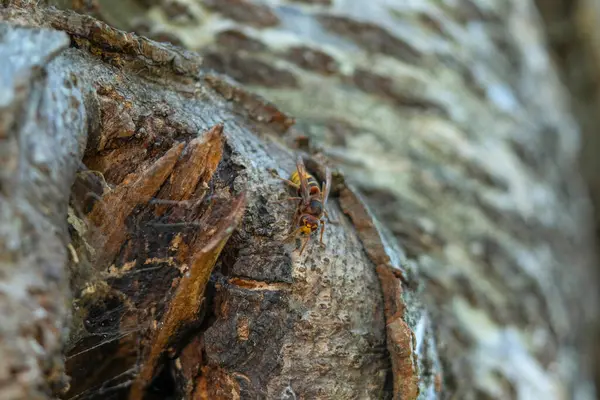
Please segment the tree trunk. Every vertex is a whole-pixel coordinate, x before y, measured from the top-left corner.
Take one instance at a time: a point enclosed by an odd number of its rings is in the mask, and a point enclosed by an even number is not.
[[[589,205],[576,168],[579,134],[545,50],[536,15],[529,2],[410,3],[301,1],[282,4],[207,0],[200,3],[166,2],[153,6],[136,25],[102,1],[93,13],[111,23],[189,47],[203,56],[124,33],[90,17],[24,2],[5,3],[2,20],[28,27],[3,24],[0,52],[16,53],[30,75],[1,74],[9,78],[0,137],[20,174],[2,173],[0,182],[4,235],[24,239],[13,254],[4,238],[0,253],[12,272],[2,278],[8,289],[39,278],[43,288],[27,292],[32,306],[11,310],[13,324],[0,331],[5,371],[0,384],[1,398],[30,398],[60,381],[60,331],[69,326],[65,368],[72,381],[63,398],[247,398],[364,399],[595,398],[590,363],[596,320],[597,289]],[[295,153],[301,153],[310,172],[323,181],[325,164],[335,169],[323,247],[316,236],[300,256],[287,239],[295,204],[282,200],[295,195],[276,175],[287,178],[294,170]],[[49,295],[59,305],[51,309],[54,326],[23,330]],[[65,326],[66,278],[69,274],[73,296],[72,322]],[[50,208],[54,230],[30,216]],[[45,352],[30,344],[38,331],[56,333],[41,343]],[[7,308],[22,306],[22,296],[5,291]],[[149,5],[132,2],[121,5],[127,12],[143,12]],[[28,143],[45,144],[39,159]],[[86,132],[89,136],[82,165],[80,147]],[[68,210],[66,193],[77,172]],[[72,253],[67,274],[66,248]],[[64,226],[68,217],[71,245]],[[26,212],[11,210],[26,203]],[[18,368],[25,358],[29,369]]]

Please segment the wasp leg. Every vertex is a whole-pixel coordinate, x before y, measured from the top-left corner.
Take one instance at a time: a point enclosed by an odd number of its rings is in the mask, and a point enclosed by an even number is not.
[[[286,239],[285,241],[288,241],[295,238],[301,230],[301,227],[299,226],[301,217],[302,216],[298,209],[295,211],[294,217],[292,226],[290,230],[293,230]]]
[[[310,239],[310,235],[307,235],[307,237],[299,253],[300,256],[304,250]]]
[[[297,230],[301,229],[299,227],[301,216],[301,214],[297,208],[293,218],[292,230],[294,226],[299,228]]]
[[[298,235],[298,234],[301,230],[301,227],[299,227],[289,234],[284,240],[284,242],[290,242],[295,239]]]
[[[326,246],[323,241],[323,237],[326,223],[324,223],[326,222],[322,220],[320,221],[321,225],[320,240],[320,245],[324,248],[326,248]]]
[[[334,224],[338,224],[339,222],[339,220],[335,219],[335,220],[331,217],[330,216],[326,210],[323,210],[324,214],[330,223]]]

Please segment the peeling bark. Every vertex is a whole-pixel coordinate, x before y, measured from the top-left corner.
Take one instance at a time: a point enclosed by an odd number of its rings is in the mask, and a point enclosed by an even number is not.
[[[412,327],[408,325],[405,310],[405,301],[402,297],[403,290],[402,281],[406,282],[405,274],[398,263],[397,257],[400,253],[397,249],[395,253],[390,252],[391,246],[385,246],[382,228],[375,225],[375,219],[355,192],[349,188],[345,188],[340,195],[341,206],[345,213],[349,215],[355,227],[367,253],[375,265],[381,286],[383,295],[386,324],[386,333],[387,347],[391,357],[394,392],[395,398],[402,399],[416,399],[420,393],[419,382],[422,378],[436,369],[424,367],[423,362],[437,362],[435,354],[417,354],[417,340],[415,333],[416,324]],[[425,323],[427,316],[424,314],[419,316],[421,323]],[[427,337],[419,337],[420,346]],[[429,390],[433,385],[429,381]]]
[[[131,400],[143,399],[145,392],[152,382],[159,362],[166,353],[171,346],[177,346],[179,330],[193,325],[198,319],[201,305],[205,297],[205,290],[217,259],[232,233],[236,229],[245,207],[245,198],[242,194],[239,199],[236,199],[227,214],[221,210],[209,212],[201,223],[204,227],[205,235],[200,235],[192,246],[193,257],[190,264],[190,271],[186,272],[179,283],[177,289],[169,303],[162,321],[157,325],[152,342],[149,346],[149,353],[146,358],[141,360],[141,368],[140,373],[133,385],[129,396]],[[245,331],[250,330],[246,325]]]

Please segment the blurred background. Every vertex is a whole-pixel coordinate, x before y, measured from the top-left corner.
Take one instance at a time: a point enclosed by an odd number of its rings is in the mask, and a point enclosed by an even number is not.
[[[592,198],[596,209],[600,209],[600,159],[597,154],[600,147],[600,136],[598,132],[599,104],[598,88],[600,45],[600,2],[595,0],[562,1],[558,0],[537,0],[536,4],[543,20],[549,48],[564,83],[570,91],[571,108],[581,128],[583,143],[581,155],[581,166],[586,180],[589,185]],[[598,212],[596,212],[596,225],[598,226]]]

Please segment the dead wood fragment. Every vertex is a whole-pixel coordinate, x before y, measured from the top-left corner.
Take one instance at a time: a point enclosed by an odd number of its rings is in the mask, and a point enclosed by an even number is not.
[[[185,145],[179,142],[171,148],[165,155],[139,173],[129,175],[126,180],[114,189],[103,195],[101,201],[97,202],[88,218],[97,227],[91,231],[93,236],[91,242],[99,251],[99,257],[96,261],[96,268],[102,268],[106,262],[110,262],[122,245],[127,236],[126,219],[136,206],[148,203],[152,197],[156,193],[172,171]]]
[[[171,45],[167,43],[160,43],[119,30],[93,18],[73,12],[49,8],[44,10],[44,18],[53,28],[64,31],[72,35],[86,39],[107,51],[142,59],[149,65],[170,67],[177,74],[197,79],[201,63],[201,59],[197,54]]]
[[[209,187],[207,185],[212,178],[223,155],[223,124],[217,124],[201,136],[190,141],[187,145],[182,155],[182,158],[175,168],[168,181],[156,196],[157,199],[168,199],[172,202],[185,202],[190,199],[199,186],[202,191]],[[162,214],[165,210],[167,206],[157,206],[157,214]]]
[[[100,109],[101,113],[101,124],[103,128],[97,147],[98,150],[104,150],[111,141],[117,139],[130,137],[135,134],[135,125],[131,116],[128,111],[129,105],[121,95],[115,99],[107,96],[99,96]]]
[[[419,373],[417,361],[416,345],[413,332],[404,319],[404,305],[401,296],[402,292],[401,281],[394,275],[390,269],[382,265],[378,265],[376,269],[381,283],[385,307],[386,321],[387,347],[391,357],[394,389],[394,399],[402,400],[407,399],[416,399],[420,394],[419,381]]]
[[[174,360],[173,364],[174,364],[173,372],[176,376],[176,381],[180,383],[181,387],[179,390],[183,398],[189,399],[198,398],[198,393],[201,391],[196,388],[199,383],[197,379],[200,373],[203,364],[202,359],[202,350],[203,346],[199,337],[195,337],[180,352],[178,358]],[[196,391],[196,396],[192,397],[193,391]]]
[[[241,387],[239,380],[242,380],[246,377],[238,376],[232,376],[228,375],[225,369],[202,367],[202,374],[198,377],[192,399],[197,400],[221,400],[240,399]]]
[[[382,289],[385,311],[387,342],[387,348],[390,354],[392,366],[394,393],[394,399],[401,400],[415,400],[419,395],[419,373],[417,360],[416,345],[413,332],[405,320],[405,306],[402,297],[402,282],[405,276],[396,261],[391,259],[389,250],[380,231],[376,228],[376,222],[364,204],[350,186],[347,186],[340,191],[340,204],[344,213],[350,216],[367,253],[375,265]]]
[[[402,256],[401,252],[393,242],[383,236],[382,231],[383,228],[366,206],[365,202],[360,197],[357,191],[348,184],[344,184],[344,187],[340,191],[340,203],[344,212],[350,216],[355,227],[368,255],[376,266],[383,266],[390,269],[396,277],[408,284],[409,280],[407,273],[402,267],[401,260],[398,256]]]
[[[237,380],[227,374],[225,369],[206,366],[202,356],[204,346],[200,338],[196,337],[183,349],[174,363],[174,372],[177,376],[177,382],[181,382],[182,389],[180,391],[185,399],[196,400],[227,400],[240,398],[240,385]]]
[[[144,393],[144,389],[149,385],[154,376],[157,363],[167,350],[169,346],[175,343],[181,333],[180,330],[191,324],[197,319],[201,304],[204,300],[204,292],[216,261],[227,241],[238,224],[244,211],[245,205],[245,196],[241,195],[227,207],[217,207],[203,217],[200,223],[203,229],[192,247],[193,253],[189,269],[181,279],[173,297],[169,302],[167,310],[159,324],[149,347],[149,353],[142,362],[141,371],[133,385],[129,396],[129,400],[142,400]]]

